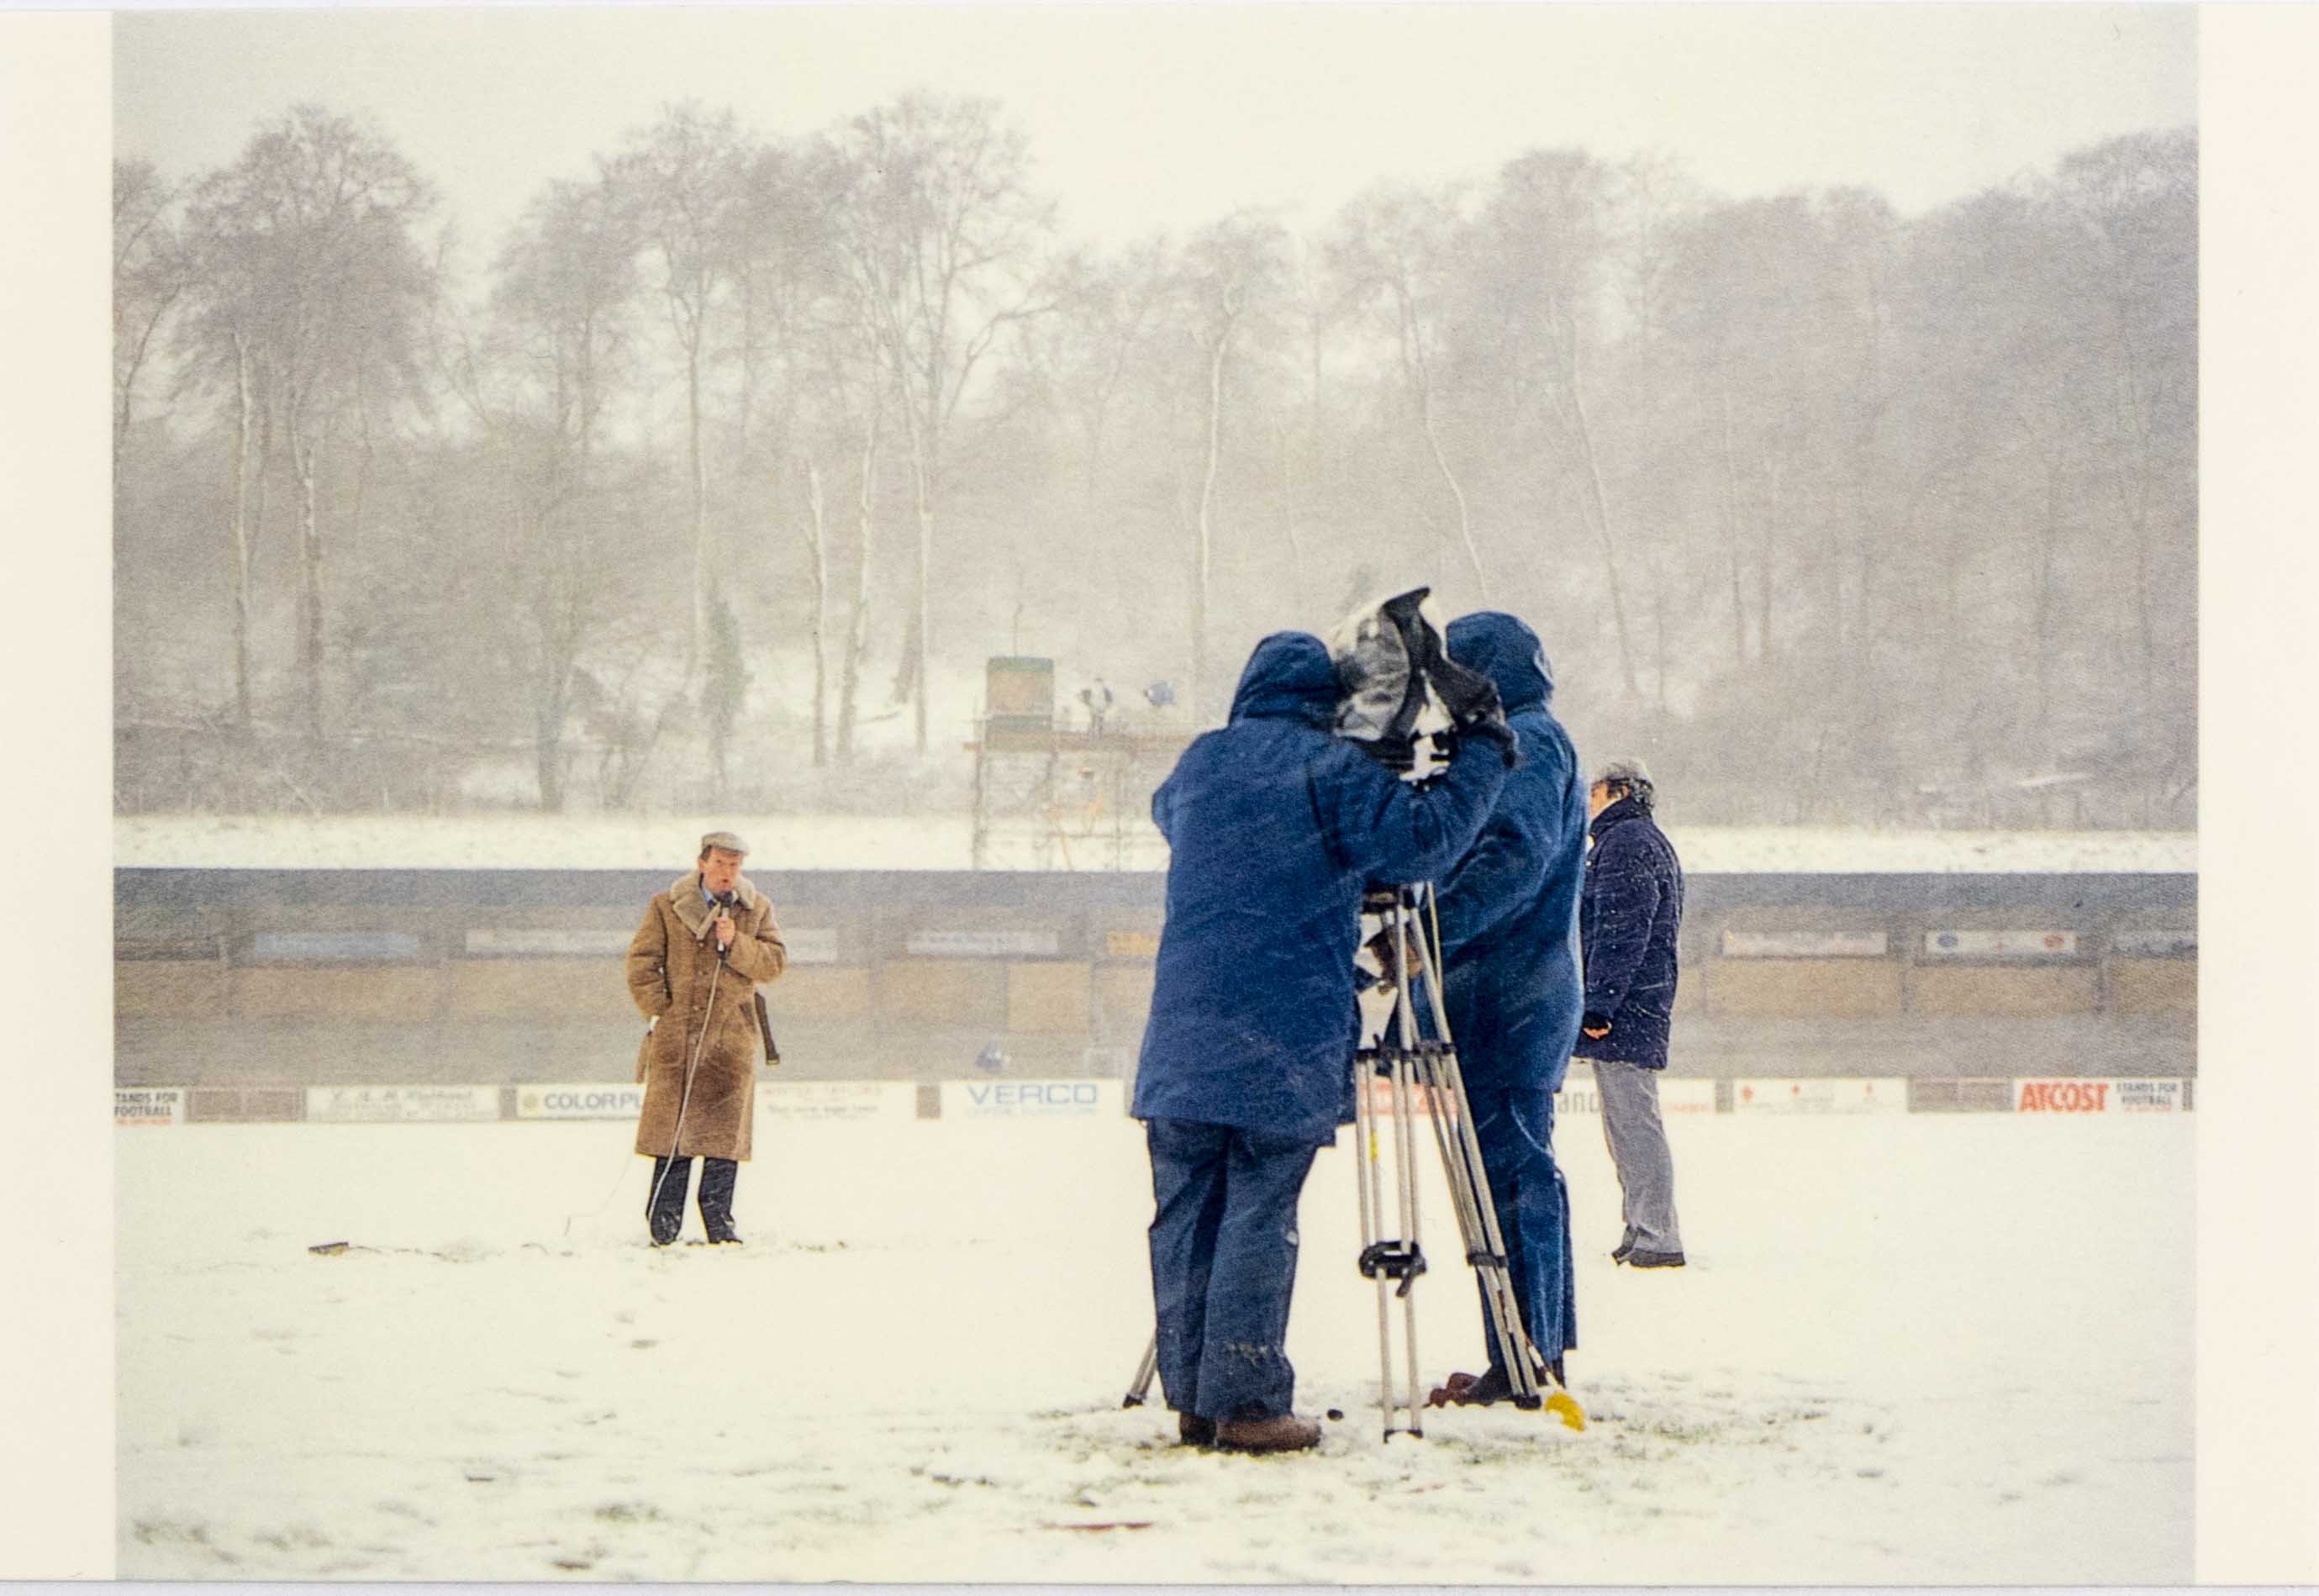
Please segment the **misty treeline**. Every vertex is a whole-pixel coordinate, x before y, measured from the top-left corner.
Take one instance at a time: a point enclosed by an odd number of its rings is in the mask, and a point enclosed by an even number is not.
[[[727,110],[674,105],[545,186],[501,238],[463,239],[426,176],[367,123],[305,105],[263,123],[231,165],[181,176],[128,162],[114,174],[117,798],[123,807],[313,808],[949,802],[961,780],[987,655],[1058,657],[1063,698],[1100,677],[1125,721],[1187,730],[1220,720],[1245,649],[1275,627],[1322,630],[1363,599],[1430,582],[1445,613],[1502,607],[1539,630],[1583,756],[1642,753],[1685,821],[2188,825],[2195,816],[2196,138],[2188,131],[2134,134],[1917,218],[1857,188],[1729,201],[1668,161],[1536,149],[1462,184],[1376,183],[1308,235],[1254,212],[1118,248],[1075,242],[1002,107],[921,93],[801,139],[761,138]]]

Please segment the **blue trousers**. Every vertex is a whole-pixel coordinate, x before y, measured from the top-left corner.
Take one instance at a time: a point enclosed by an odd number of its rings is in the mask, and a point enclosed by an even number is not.
[[[1526,1331],[1543,1357],[1551,1361],[1576,1345],[1573,1259],[1567,1186],[1552,1154],[1553,1093],[1540,1087],[1469,1093],[1474,1123],[1509,1264],[1509,1272]],[[1484,1341],[1492,1368],[1505,1372],[1484,1306]]]
[[[1286,1415],[1292,1409],[1295,1375],[1284,1348],[1298,1253],[1297,1202],[1317,1150],[1310,1141],[1280,1140],[1239,1128],[1157,1117],[1146,1124],[1156,1205],[1149,1236],[1158,1336],[1158,1370],[1169,1408],[1225,1423]]]

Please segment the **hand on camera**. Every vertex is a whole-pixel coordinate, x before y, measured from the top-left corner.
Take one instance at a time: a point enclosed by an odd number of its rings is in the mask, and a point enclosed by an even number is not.
[[[1508,769],[1515,768],[1521,762],[1518,744],[1506,717],[1495,682],[1488,676],[1451,660],[1429,625],[1425,629],[1423,666],[1432,690],[1448,712],[1459,736],[1483,739],[1495,744]]]
[[[1518,742],[1501,708],[1495,702],[1493,689],[1493,701],[1487,712],[1458,722],[1457,730],[1461,737],[1478,738],[1495,744],[1508,770],[1518,768],[1521,761]]]

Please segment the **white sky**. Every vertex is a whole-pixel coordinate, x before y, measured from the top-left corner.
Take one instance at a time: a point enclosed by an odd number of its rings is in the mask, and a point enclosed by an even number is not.
[[[1061,200],[1067,235],[1115,243],[1159,228],[1180,232],[1245,205],[1277,205],[1308,224],[1376,178],[1479,176],[1534,146],[1581,145],[1611,158],[1650,148],[1674,154],[1709,187],[1737,196],[1840,184],[1871,185],[1909,213],[2047,166],[2062,152],[2120,132],[2189,124],[2197,116],[2197,15],[2188,6],[1205,5],[767,6],[705,10],[654,7],[122,14],[115,29],[116,150],[181,175],[231,158],[257,122],[302,98],[370,114],[436,183],[466,239],[483,248],[548,177],[576,175],[672,99],[728,104],[762,133],[805,133],[919,85],[998,98],[1031,138],[1041,185]]]

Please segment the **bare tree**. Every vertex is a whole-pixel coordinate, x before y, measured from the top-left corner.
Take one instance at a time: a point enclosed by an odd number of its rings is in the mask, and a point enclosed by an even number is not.
[[[858,718],[861,672],[866,650],[871,579],[875,545],[875,511],[885,389],[872,373],[862,408],[856,503],[857,540],[854,573],[841,661],[836,746],[840,762],[851,762]]]
[[[186,346],[185,382],[191,386],[230,393],[232,448],[229,459],[228,564],[233,614],[230,647],[234,728],[246,736],[253,724],[251,645],[254,560],[263,520],[262,503],[253,508],[253,487],[262,491],[271,437],[263,419],[272,412],[265,399],[265,356],[272,338],[269,265],[252,240],[262,212],[248,158],[202,180],[190,198],[186,223],[191,310],[182,333]]]
[[[834,544],[830,530],[826,488],[814,437],[799,437],[801,414],[828,409],[828,384],[845,385],[832,365],[833,343],[854,335],[861,318],[847,313],[851,286],[833,222],[834,209],[846,188],[846,173],[826,140],[795,146],[763,145],[749,152],[730,222],[741,380],[733,454],[742,468],[760,467],[749,492],[763,505],[769,528],[789,523],[788,503],[804,537],[812,600],[809,627],[813,657],[814,764],[824,765],[829,757],[828,690]],[[801,503],[783,482],[792,475],[803,488]]]
[[[1421,436],[1453,505],[1456,529],[1484,602],[1490,600],[1491,585],[1475,541],[1467,494],[1444,448],[1439,411],[1442,302],[1463,223],[1461,195],[1454,189],[1422,190],[1402,185],[1385,185],[1365,192],[1340,212],[1328,247],[1328,258],[1352,303],[1365,304],[1382,297],[1393,330],[1393,342]]]
[[[862,673],[867,652],[880,463],[895,383],[869,280],[858,268],[853,251],[858,244],[840,217],[856,185],[849,158],[836,140],[824,138],[813,145],[801,160],[802,185],[817,197],[816,263],[827,275],[800,307],[797,323],[799,380],[807,439],[802,446],[808,482],[808,550],[816,574],[816,722],[818,750],[830,652],[823,641],[835,582],[836,541],[819,458],[847,459],[852,464],[853,535],[842,638],[836,649],[836,710],[830,753],[841,765],[853,761],[859,721]]]
[[[948,440],[961,405],[1001,333],[1044,310],[1040,252],[1052,228],[1053,206],[1030,191],[1027,140],[1002,122],[995,102],[912,94],[853,119],[841,138],[853,183],[845,208],[845,250],[880,350],[894,377],[909,456],[917,527],[915,604],[905,648],[904,687],[914,701],[917,750],[927,748],[927,674],[932,639],[931,576]]]
[[[1187,708],[1197,717],[1206,684],[1212,573],[1216,538],[1216,483],[1224,446],[1226,407],[1237,366],[1251,353],[1253,327],[1277,314],[1283,299],[1288,266],[1289,235],[1273,217],[1257,212],[1241,212],[1203,230],[1188,242],[1182,256],[1179,293],[1184,328],[1197,355],[1200,387],[1197,414],[1201,423],[1199,484],[1190,504],[1195,544],[1190,619],[1192,654]]]
[[[822,480],[817,464],[808,452],[802,463],[807,492],[802,527],[808,546],[812,598],[811,634],[813,654],[812,762],[817,769],[828,763],[827,690],[827,634],[830,601],[830,545]]]
[[[1893,497],[1889,484],[1893,305],[1899,252],[1899,221],[1881,196],[1854,187],[1831,191],[1823,199],[1820,219],[1830,249],[1827,314],[1832,345],[1826,380],[1836,401],[1830,448],[1839,464],[1845,526],[1832,532],[1821,554],[1827,584],[1830,654],[1856,680],[1865,675],[1876,629],[1871,623],[1886,540],[1875,535],[1874,521]],[[1849,625],[1845,615],[1844,587],[1846,572],[1854,577]]]
[[[1598,539],[1613,618],[1622,682],[1629,699],[1640,693],[1620,559],[1619,542],[1588,408],[1586,364],[1593,302],[1602,287],[1605,269],[1607,212],[1611,180],[1610,169],[1583,150],[1533,150],[1502,169],[1479,223],[1475,258],[1488,264],[1496,300],[1516,311],[1490,324],[1499,332],[1515,329],[1518,337],[1510,355],[1525,364],[1555,425],[1554,442],[1575,456],[1583,519]]]
[[[1614,251],[1610,274],[1631,339],[1648,347],[1665,332],[1674,275],[1679,264],[1685,231],[1710,203],[1704,190],[1674,158],[1662,152],[1644,151],[1616,165],[1608,194],[1607,240]]]
[[[188,287],[186,261],[174,212],[181,194],[176,187],[162,181],[150,161],[114,162],[113,202],[113,333],[114,482],[118,489],[131,424],[139,378],[154,347],[156,335]]]
[[[223,372],[235,397],[232,503],[237,723],[249,726],[249,580],[275,416],[282,419],[299,493],[296,659],[306,733],[319,740],[324,722],[324,519],[320,485],[333,423],[350,405],[365,417],[374,393],[418,388],[420,332],[434,287],[433,267],[414,237],[434,199],[413,168],[374,131],[311,105],[302,105],[261,129],[235,163],[202,182],[190,202],[187,224],[195,310],[188,326],[195,381]],[[249,502],[253,479],[261,496],[256,516]]]
[[[274,347],[276,383],[299,498],[297,659],[306,733],[320,741],[324,727],[324,518],[320,484],[332,429],[351,408],[366,425],[374,385],[415,384],[420,334],[435,288],[431,266],[412,231],[435,203],[431,192],[411,165],[375,132],[315,107],[302,106],[253,145],[273,214],[266,238],[278,267],[280,338]]]
[[[1056,314],[1047,320],[1040,356],[1062,408],[1079,434],[1082,464],[1080,489],[1081,512],[1092,527],[1103,472],[1107,435],[1132,381],[1150,357],[1150,344],[1173,284],[1174,264],[1164,239],[1141,240],[1107,261],[1083,255],[1068,259],[1055,275]]]
[[[2161,630],[2176,633],[2170,663],[2192,660],[2195,610],[2183,603],[2172,627],[2161,621],[2158,563],[2161,544],[2180,545],[2181,508],[2195,408],[2197,153],[2197,133],[2188,131],[2119,137],[2062,159],[2051,199],[2078,247],[2070,257],[2078,293],[2068,301],[2082,317],[2089,392],[2100,397],[2092,422],[2106,445],[2107,490],[2125,550],[2136,672],[2143,704],[2158,698]]]
[[[1783,557],[1793,540],[1788,523],[1804,500],[1798,485],[1808,476],[1808,452],[1825,428],[1831,401],[1820,386],[1830,367],[1824,236],[1801,194],[1713,207],[1688,224],[1669,282],[1668,324],[1699,408],[1717,473],[1716,492],[1732,610],[1736,669],[1747,662],[1747,633],[1752,624],[1755,662],[1769,660],[1778,634],[1778,607],[1791,588]]]
[[[704,442],[704,389],[718,319],[723,314],[735,272],[734,253],[749,154],[732,114],[690,102],[668,107],[654,125],[632,134],[609,171],[634,205],[657,269],[657,286],[683,370],[692,574],[690,615],[685,654],[685,679],[689,692],[704,663],[715,564],[710,529],[708,471]]]
[[[1663,720],[1670,716],[1669,682],[1677,641],[1671,619],[1698,580],[1675,530],[1683,473],[1667,470],[1680,449],[1665,397],[1678,386],[1665,338],[1671,288],[1685,229],[1705,207],[1708,199],[1699,185],[1677,161],[1662,152],[1644,151],[1617,164],[1610,188],[1606,226],[1610,283],[1624,323],[1621,372],[1625,402],[1617,410],[1628,433],[1643,437],[1645,455],[1656,463],[1630,491],[1629,547],[1637,550],[1647,589],[1654,707]]]
[[[713,794],[719,806],[726,801],[729,789],[729,753],[733,736],[751,680],[744,658],[739,621],[719,582],[711,591],[709,644],[703,676],[701,706],[715,777]]]
[[[602,578],[603,517],[595,463],[603,413],[630,368],[638,277],[638,226],[621,190],[601,176],[590,183],[555,182],[532,202],[497,263],[489,330],[479,347],[462,334],[450,380],[484,429],[510,484],[509,575],[527,599],[497,619],[492,632],[516,645],[516,664],[528,685],[537,776],[542,809],[559,812],[566,801],[564,744],[582,658],[617,605],[614,588]]]

